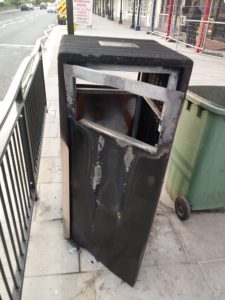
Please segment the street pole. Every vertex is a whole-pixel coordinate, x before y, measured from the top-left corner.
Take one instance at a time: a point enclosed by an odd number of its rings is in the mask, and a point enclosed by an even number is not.
[[[200,51],[199,47],[200,48],[201,47],[204,37],[204,33],[206,25],[205,21],[208,21],[209,15],[211,4],[211,0],[206,0],[205,8],[204,13],[203,20],[202,20],[203,22],[200,27],[199,39],[198,37],[196,52],[199,53]]]
[[[108,5],[108,19],[111,19],[111,0],[109,0]]]
[[[150,32],[153,32],[154,30],[155,17],[156,7],[156,0],[153,0],[152,9],[151,21],[150,26]],[[149,31],[148,32],[149,34]]]
[[[112,5],[111,16],[111,20],[114,20],[114,0],[112,0]]]
[[[205,45],[207,37],[208,31],[209,23],[206,24],[205,32],[202,44],[202,51],[203,53],[205,49]],[[211,1],[210,9],[209,13],[208,20],[210,20],[211,13],[212,11],[213,1]]]
[[[73,8],[73,0],[66,0],[67,16],[67,26],[68,34],[70,35],[74,35],[74,25]]]
[[[122,24],[122,0],[121,0],[120,5],[120,18],[118,23],[121,24]]]
[[[105,17],[105,0],[103,0],[103,15],[101,16]]]
[[[132,23],[130,27],[130,28],[134,28],[135,26],[135,3],[136,5],[135,0],[133,0],[133,10],[132,19]]]
[[[138,6],[137,17],[137,21],[135,29],[136,31],[140,31],[140,12],[141,4],[141,0],[138,0]]]
[[[171,25],[172,21],[172,17],[174,4],[174,0],[170,0],[169,7],[169,13],[168,20],[167,29],[166,36],[166,40],[169,40]]]

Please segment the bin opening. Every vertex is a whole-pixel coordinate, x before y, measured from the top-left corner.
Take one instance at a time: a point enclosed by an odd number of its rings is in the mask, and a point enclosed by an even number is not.
[[[159,140],[160,122],[160,118],[155,113],[143,97],[129,93],[128,92],[103,86],[91,85],[76,85],[75,112],[76,120],[86,119],[107,128],[134,138],[149,145],[156,146]],[[157,101],[155,104],[159,111],[162,111],[163,106],[162,102]]]
[[[196,94],[196,100],[198,100],[198,96],[199,96],[205,100],[207,102],[213,103],[214,105],[219,106],[225,108],[225,87],[223,86],[190,86],[189,89],[189,91],[195,94]]]

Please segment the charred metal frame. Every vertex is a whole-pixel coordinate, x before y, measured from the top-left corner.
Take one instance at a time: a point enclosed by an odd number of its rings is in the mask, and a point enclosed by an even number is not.
[[[1,113],[0,120],[0,206],[1,213],[0,232],[1,242],[3,246],[0,257],[0,272],[2,277],[6,295],[12,300],[17,300],[21,299],[22,290],[26,259],[32,216],[33,206],[37,196],[37,181],[44,123],[46,108],[46,98],[41,48],[41,46],[38,41],[30,57],[25,58],[19,68],[3,101],[0,102],[0,109]],[[9,283],[9,278],[12,278],[13,284],[12,291]],[[2,220],[6,222],[6,226],[3,226]],[[1,289],[0,298],[3,297]]]
[[[134,285],[146,243],[153,221],[179,115],[188,85],[192,67],[191,60],[153,41],[149,41],[126,39],[113,39],[101,37],[75,37],[63,36],[58,56],[61,142],[62,156],[64,232],[66,238],[70,238],[89,251],[106,266],[121,278],[130,284]],[[135,72],[138,76],[137,80],[132,80],[120,76],[110,75],[110,71]],[[105,110],[113,123],[105,123],[98,119],[98,113],[101,109]],[[131,104],[132,108],[130,115],[123,114],[129,110],[110,110],[118,106],[115,101],[120,105]],[[115,127],[114,117],[121,115],[125,125],[125,130]],[[79,84],[77,78],[93,84]],[[99,102],[101,104],[92,110],[92,105]],[[82,112],[87,108],[87,114]],[[101,100],[105,103],[102,107]]]
[[[172,119],[172,112],[175,116],[177,113],[175,107],[183,99],[184,93],[176,91],[178,80],[179,71],[177,70],[158,67],[123,66],[115,65],[107,65],[107,70],[109,69],[113,71],[138,72],[157,74],[169,74],[169,79],[167,89],[139,81],[127,79],[121,77],[97,72],[97,71],[106,69],[104,65],[96,65],[95,69],[91,69],[89,64],[86,67],[74,66],[64,64],[64,77],[68,103],[71,108],[70,111],[72,114],[74,103],[74,79],[77,78],[114,88],[114,92],[116,95],[120,91],[126,91],[143,97],[151,108],[157,113],[156,108],[154,108],[154,103],[151,99],[162,101],[166,104],[165,117],[164,115],[165,120],[162,126],[165,130],[174,129],[165,122],[167,118]],[[70,234],[71,230],[70,225],[70,217],[71,211],[70,204],[69,181],[69,164],[68,147],[65,148],[63,140],[63,146],[62,159],[63,165],[62,169],[63,173],[62,177],[64,182],[63,185],[63,204],[64,234],[66,238],[70,238]],[[158,117],[163,118],[158,112]],[[107,88],[103,91],[107,93]],[[168,132],[165,133],[170,136]]]

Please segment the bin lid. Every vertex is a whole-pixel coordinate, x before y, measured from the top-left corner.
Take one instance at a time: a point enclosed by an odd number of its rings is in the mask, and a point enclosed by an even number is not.
[[[213,113],[220,115],[225,115],[225,86],[190,86],[187,93],[186,98],[190,101],[203,108]]]
[[[177,68],[187,68],[192,69],[193,63],[191,59],[175,51],[168,48],[153,40],[125,39],[127,38],[113,38],[94,36],[80,36],[64,35],[62,38],[59,50],[59,57],[58,55],[59,62],[75,64],[79,65],[90,64],[126,65],[129,66],[153,66],[176,69]]]

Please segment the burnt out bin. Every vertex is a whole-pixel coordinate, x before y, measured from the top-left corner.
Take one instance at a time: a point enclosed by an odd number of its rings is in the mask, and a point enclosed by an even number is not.
[[[118,276],[130,284],[134,285],[155,214],[179,114],[187,88],[192,68],[192,61],[184,56],[150,40],[115,39],[103,37],[71,36],[63,36],[58,56],[60,115],[62,157],[65,236],[88,250],[100,261]]]
[[[195,211],[221,208],[225,206],[225,156],[224,152],[225,148],[225,87],[213,86],[191,86],[188,91],[181,115],[171,154],[167,177],[166,186],[171,197],[175,202],[175,207],[177,215],[181,220],[185,220],[190,217],[191,211]]]

